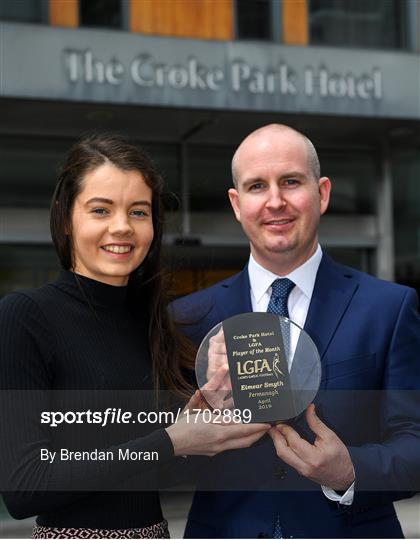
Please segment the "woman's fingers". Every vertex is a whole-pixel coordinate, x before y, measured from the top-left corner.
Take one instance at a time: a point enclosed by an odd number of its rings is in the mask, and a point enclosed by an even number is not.
[[[219,368],[224,365],[228,366],[228,362],[226,352],[226,348],[223,331],[223,328],[221,328],[218,333],[213,336],[209,339],[208,360],[207,379],[210,380],[218,369]]]
[[[230,378],[227,365],[220,366],[208,382],[201,389],[206,400],[213,408],[220,409],[228,409],[226,401],[230,394],[231,386]]]
[[[250,446],[256,442],[267,433],[268,429],[262,430],[245,436],[234,439],[228,439],[223,445],[223,449],[220,451],[224,451],[234,449],[246,448]]]

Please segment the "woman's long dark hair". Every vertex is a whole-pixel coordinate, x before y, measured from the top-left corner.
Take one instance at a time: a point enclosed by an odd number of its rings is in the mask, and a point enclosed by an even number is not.
[[[181,397],[189,397],[194,391],[183,375],[184,370],[192,368],[194,350],[192,344],[178,331],[167,310],[168,299],[167,289],[164,285],[161,267],[161,251],[163,228],[163,204],[162,200],[163,184],[162,179],[147,153],[118,136],[111,134],[95,134],[82,139],[72,147],[62,168],[52,201],[50,215],[50,225],[53,242],[62,266],[65,270],[73,270],[75,265],[71,225],[72,221],[72,214],[76,197],[81,192],[86,174],[108,162],[123,171],[138,171],[152,191],[152,217],[154,236],[149,251],[141,265],[130,275],[128,285],[130,302],[146,304],[149,316],[148,336],[156,389],[160,390],[161,384]]]

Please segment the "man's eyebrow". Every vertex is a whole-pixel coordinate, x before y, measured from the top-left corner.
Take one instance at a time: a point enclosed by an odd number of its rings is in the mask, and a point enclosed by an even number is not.
[[[301,172],[297,171],[291,171],[283,174],[278,177],[279,180],[298,177],[299,178],[305,178],[305,174]],[[253,177],[255,178],[250,178],[245,180],[242,184],[243,187],[247,187],[251,184],[265,181],[265,179],[260,177]]]
[[[242,183],[242,186],[245,187],[250,186],[248,185],[255,183],[261,182],[265,181],[263,179],[259,177],[254,177],[256,178],[250,178],[246,180]]]
[[[290,171],[280,176],[280,179],[291,178],[297,177],[301,178],[305,178],[307,176],[303,173],[298,171]]]
[[[98,197],[93,197],[86,202],[85,205],[96,203],[112,205],[115,203],[110,199]],[[144,206],[151,207],[151,205],[150,201],[146,200],[139,200],[131,203],[131,206]]]

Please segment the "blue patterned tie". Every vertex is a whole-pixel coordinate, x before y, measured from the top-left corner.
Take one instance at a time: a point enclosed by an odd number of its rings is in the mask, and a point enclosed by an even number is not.
[[[278,278],[272,282],[272,292],[268,306],[267,311],[268,312],[281,316],[289,318],[288,307],[288,298],[291,291],[296,284],[288,278]],[[288,323],[286,324],[281,323],[281,331],[283,339],[284,348],[286,359],[287,361],[289,359],[290,351],[290,327]]]
[[[283,538],[282,534],[282,530],[280,524],[280,519],[278,515],[277,517],[274,528],[273,534],[273,538]]]
[[[268,306],[267,312],[273,313],[277,315],[289,318],[288,307],[288,298],[291,291],[294,287],[295,283],[287,278],[278,278],[272,282],[272,292]],[[289,355],[290,330],[288,325],[282,325],[282,331],[283,341],[286,357]],[[279,516],[277,516],[274,526],[273,534],[273,538],[283,538],[282,533]]]
[[[295,283],[287,278],[279,278],[274,280],[272,284],[272,292],[268,306],[267,312],[273,313],[285,317],[289,317],[288,308],[287,306],[289,294],[294,287]]]

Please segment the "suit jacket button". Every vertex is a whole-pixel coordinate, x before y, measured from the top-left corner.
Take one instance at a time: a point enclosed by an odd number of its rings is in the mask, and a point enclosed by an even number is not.
[[[257,535],[257,538],[270,538],[268,534],[261,532],[260,531]]]
[[[287,470],[281,466],[280,465],[275,468],[274,476],[280,479],[281,480],[285,479],[287,475]]]

